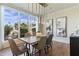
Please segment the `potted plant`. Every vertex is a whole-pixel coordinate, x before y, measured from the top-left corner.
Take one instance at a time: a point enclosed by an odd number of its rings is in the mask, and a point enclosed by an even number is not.
[[[33,35],[36,35],[36,28],[32,28]]]
[[[21,34],[19,35],[22,37],[26,36],[25,35],[26,32],[27,34],[28,30],[29,29],[21,28],[20,31]]]

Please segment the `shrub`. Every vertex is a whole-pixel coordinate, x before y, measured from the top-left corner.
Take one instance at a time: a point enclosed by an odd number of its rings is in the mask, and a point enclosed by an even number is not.
[[[20,29],[20,37],[24,37],[26,35],[24,34],[28,32],[28,29],[24,29],[26,28],[22,29],[24,28]]]
[[[7,25],[5,25],[4,32],[5,30],[4,34],[5,32],[5,36],[8,36],[10,32],[12,29],[12,27]]]

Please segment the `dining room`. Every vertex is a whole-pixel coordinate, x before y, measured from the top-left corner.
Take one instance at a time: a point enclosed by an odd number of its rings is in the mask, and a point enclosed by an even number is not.
[[[1,18],[0,23],[0,56],[70,56],[70,43],[69,39],[70,35],[73,31],[74,30],[69,30],[69,27],[73,28],[70,26],[72,25],[67,23],[71,23],[71,19],[74,18],[70,16],[72,15],[67,14],[70,12],[72,8],[76,8],[77,4],[66,4],[60,3],[62,4],[54,3],[56,4],[52,3],[9,3],[11,4],[7,3],[0,3],[0,14],[1,12],[0,20]],[[74,9],[72,11],[75,15]],[[69,20],[68,21],[68,17],[71,17]],[[74,28],[76,25],[78,24],[74,25]],[[70,7],[71,9],[69,9]],[[70,14],[72,14],[71,12]],[[74,24],[74,21],[73,22]]]

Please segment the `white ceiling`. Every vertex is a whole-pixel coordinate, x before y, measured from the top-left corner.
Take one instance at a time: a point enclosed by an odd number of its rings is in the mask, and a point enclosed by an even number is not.
[[[78,5],[79,4],[71,3],[49,3],[47,7],[46,8],[47,13],[56,12],[64,9],[73,7],[74,6]]]
[[[35,4],[29,3],[30,4],[26,3],[27,4],[23,3],[17,3],[13,4],[13,5],[23,9],[31,13],[36,14],[42,14],[43,12],[43,7],[41,5],[39,9],[39,4],[37,4],[33,3]],[[39,11],[40,8],[40,13]]]
[[[34,4],[30,3],[29,4],[27,3],[11,3],[13,4],[9,3],[11,4],[3,4],[5,5],[9,5],[7,6],[12,5],[14,7],[18,8],[22,10],[27,11],[34,14],[44,14],[44,10],[44,7],[40,6],[40,13],[39,10],[39,4],[33,3]],[[49,5],[46,7],[45,8],[46,9],[45,13],[47,14],[53,12],[51,13],[55,12],[68,8],[70,8],[79,4],[71,3],[47,3]],[[32,8],[33,5],[33,10]],[[36,6],[37,4],[37,8]]]

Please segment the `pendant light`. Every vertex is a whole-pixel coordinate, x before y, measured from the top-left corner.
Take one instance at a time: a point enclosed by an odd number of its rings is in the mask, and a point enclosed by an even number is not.
[[[38,14],[37,9],[37,2],[36,5],[36,14]]]
[[[38,9],[39,13],[39,20],[38,18],[39,24],[39,32],[41,32],[41,25],[40,14],[40,3],[39,5],[39,11]]]
[[[35,4],[36,6],[36,15],[37,13],[37,3]],[[36,28],[36,32],[39,32],[37,30]],[[37,22],[38,22],[38,21],[37,20]]]
[[[39,23],[41,23],[40,16],[40,4],[39,7]]]
[[[32,14],[33,12],[33,2],[32,4]]]

